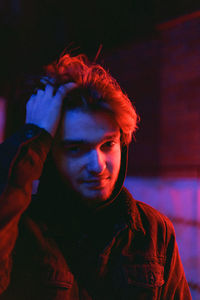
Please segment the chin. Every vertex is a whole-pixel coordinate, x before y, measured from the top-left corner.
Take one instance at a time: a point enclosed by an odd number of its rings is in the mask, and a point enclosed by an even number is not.
[[[82,194],[81,197],[85,203],[89,206],[97,205],[107,201],[109,198],[111,194],[111,192],[105,191],[85,191],[84,193],[80,193]]]

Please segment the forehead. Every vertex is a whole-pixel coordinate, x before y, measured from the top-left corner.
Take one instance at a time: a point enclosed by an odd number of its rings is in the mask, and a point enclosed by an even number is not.
[[[93,112],[89,112],[78,109],[73,109],[75,110],[70,110],[65,112],[62,123],[61,130],[61,139],[64,140],[68,139],[71,140],[83,140],[87,141],[91,143],[98,142],[110,136],[114,136],[118,137],[120,134],[119,126],[118,125],[111,114],[105,111]]]

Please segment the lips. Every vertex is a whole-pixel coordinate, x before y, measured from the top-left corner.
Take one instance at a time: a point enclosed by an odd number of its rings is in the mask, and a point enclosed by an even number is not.
[[[107,178],[95,179],[88,180],[84,180],[81,182],[89,188],[94,189],[100,189],[104,188],[107,184],[109,179],[109,177],[105,177]]]

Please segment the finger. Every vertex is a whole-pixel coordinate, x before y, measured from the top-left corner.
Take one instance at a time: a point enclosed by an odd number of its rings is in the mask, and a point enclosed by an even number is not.
[[[40,81],[42,83],[46,85],[47,84],[54,84],[55,82],[56,81],[52,78],[45,76],[41,78]]]
[[[49,97],[48,98],[52,97],[54,91],[54,87],[50,84],[47,84],[45,88],[45,96]]]
[[[66,96],[66,94],[72,90],[77,87],[77,84],[73,82],[71,82],[60,86],[57,91],[55,96],[58,95],[62,96]]]
[[[25,105],[27,105],[32,102],[33,102],[36,96],[35,94],[32,94],[28,101],[27,100],[27,104]]]
[[[38,89],[37,92],[36,96],[39,97],[39,98],[44,96],[44,90]]]

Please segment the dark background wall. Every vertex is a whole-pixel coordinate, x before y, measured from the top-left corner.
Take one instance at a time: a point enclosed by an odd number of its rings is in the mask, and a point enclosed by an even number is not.
[[[141,176],[154,175],[161,175],[198,177],[200,164],[200,103],[199,99],[200,95],[200,42],[199,38],[200,34],[200,14],[194,14],[185,19],[179,18],[174,21],[157,26],[157,32],[152,36],[141,41],[125,45],[110,53],[106,58],[106,62],[133,100],[141,118],[139,130],[136,136],[136,143],[132,144],[130,148],[129,169],[129,174]]]

